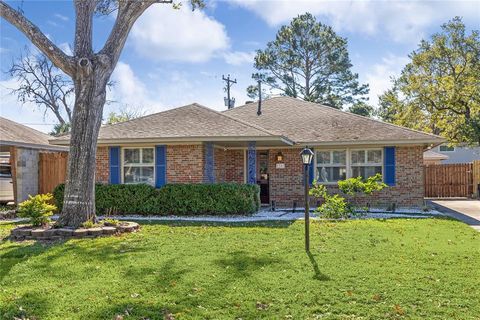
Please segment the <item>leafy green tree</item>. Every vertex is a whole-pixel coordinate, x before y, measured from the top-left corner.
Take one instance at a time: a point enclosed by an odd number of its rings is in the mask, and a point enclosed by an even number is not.
[[[406,65],[398,79],[393,79],[393,88],[385,92],[380,98],[380,107],[379,114],[382,119],[400,125],[433,133],[440,134],[453,143],[480,143],[480,45],[479,30],[474,30],[468,36],[461,18],[457,17],[442,26],[442,32],[433,35],[429,41],[423,40],[415,51],[410,54],[411,62]]]
[[[348,111],[355,114],[367,117],[369,117],[373,116],[374,112],[374,108],[370,105],[362,101],[359,102],[349,107]]]
[[[111,125],[109,124],[113,124],[123,122],[137,118],[142,116],[145,115],[145,111],[141,108],[133,109],[135,108],[124,107],[118,112],[110,112],[105,123]]]
[[[51,132],[50,131],[50,135],[56,136],[70,132],[71,127],[70,123],[63,123],[65,124],[57,123],[59,124],[55,124]]]
[[[322,103],[340,109],[346,105],[352,105],[360,101],[366,101],[369,89],[367,84],[358,84],[358,74],[352,73],[352,67],[347,48],[347,40],[337,35],[332,28],[317,21],[315,17],[308,12],[293,19],[289,25],[282,26],[278,32],[274,41],[269,42],[264,50],[258,50],[255,57],[254,67],[259,71],[251,76],[256,81],[260,80],[269,87],[281,91],[285,96],[298,97],[307,101]],[[252,98],[256,98],[258,89],[254,85],[247,88],[247,93]]]

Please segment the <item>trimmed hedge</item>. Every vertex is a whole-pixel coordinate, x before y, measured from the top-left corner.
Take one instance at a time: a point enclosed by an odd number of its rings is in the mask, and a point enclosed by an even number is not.
[[[152,215],[229,215],[254,213],[260,208],[259,187],[256,185],[225,183],[221,184],[170,184],[158,189],[146,184],[118,184],[112,185],[96,184],[96,209],[98,214],[129,214]],[[54,199],[59,211],[63,207],[64,184],[60,184],[53,191]]]

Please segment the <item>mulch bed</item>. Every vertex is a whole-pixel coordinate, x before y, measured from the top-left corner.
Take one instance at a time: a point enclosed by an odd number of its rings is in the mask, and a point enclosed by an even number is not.
[[[80,228],[76,229],[70,228],[34,227],[27,225],[22,225],[12,230],[10,237],[12,240],[19,241],[27,240],[50,241],[65,240],[75,238],[75,239],[86,238],[94,238],[104,236],[109,236],[124,233],[136,232],[139,228],[139,224],[134,222],[121,222],[121,224],[117,226],[103,226],[88,228]]]

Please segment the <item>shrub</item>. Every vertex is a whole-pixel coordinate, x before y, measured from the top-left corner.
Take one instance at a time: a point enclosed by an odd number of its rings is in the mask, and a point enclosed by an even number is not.
[[[18,213],[19,217],[30,218],[30,223],[34,226],[39,226],[48,224],[50,221],[50,217],[56,209],[57,209],[55,205],[49,204],[53,198],[52,194],[46,193],[48,194],[41,194],[34,196],[29,196],[29,199],[19,204]]]
[[[222,184],[171,184],[158,189],[145,184],[125,185],[112,185],[96,184],[96,209],[98,214],[131,214],[154,215],[206,215],[245,214],[252,213],[258,210],[260,206],[259,187],[255,185],[226,183]],[[55,187],[54,196],[57,205],[61,211],[63,202],[64,184]]]
[[[319,206],[315,211],[325,218],[330,218],[335,219],[342,218],[346,218],[351,215],[355,215],[356,213],[353,203],[347,202],[345,198],[337,194],[333,195],[333,196],[328,193],[327,187],[314,181],[313,187],[310,190],[309,194],[317,198],[324,198],[324,203]],[[382,182],[382,174],[377,174],[366,179],[359,177],[338,181],[339,190],[343,193],[352,196],[355,198],[358,193],[362,193],[366,195],[371,195],[374,191],[379,191],[388,186]]]
[[[89,220],[87,221],[86,221],[82,223],[82,227],[87,229],[91,228],[98,227],[101,225],[93,222],[94,221]]]
[[[109,218],[105,218],[102,222],[103,222],[103,225],[108,226],[116,226],[120,225],[120,221],[116,219]]]
[[[344,180],[339,181],[338,184],[339,188],[343,193],[354,196],[358,193],[363,193],[370,196],[373,192],[381,190],[388,186],[382,182],[382,174],[377,174],[368,178],[364,179],[361,177],[351,178]]]
[[[325,201],[318,207],[317,207],[315,211],[325,218],[330,219],[344,219],[348,218],[351,213],[351,209],[344,197],[342,197],[337,194],[332,196],[327,194],[324,199]]]

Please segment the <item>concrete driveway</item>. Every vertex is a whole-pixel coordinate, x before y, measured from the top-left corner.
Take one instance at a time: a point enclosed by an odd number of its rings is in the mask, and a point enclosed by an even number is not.
[[[480,231],[480,200],[431,200],[430,203],[438,210],[445,213],[450,216],[457,219],[462,221],[469,225],[478,231]]]

